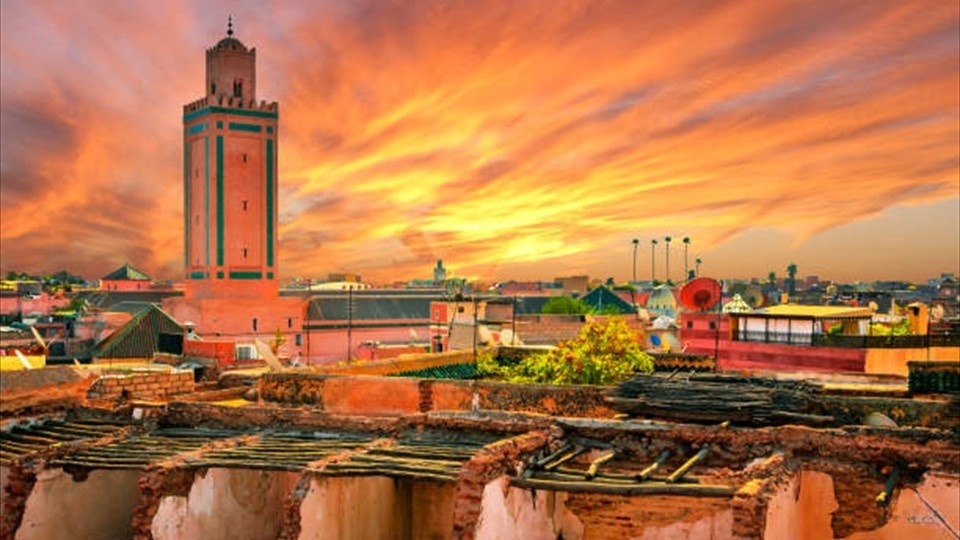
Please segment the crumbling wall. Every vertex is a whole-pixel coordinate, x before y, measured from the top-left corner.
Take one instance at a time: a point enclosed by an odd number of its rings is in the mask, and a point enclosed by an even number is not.
[[[259,394],[264,401],[292,405],[311,405],[331,414],[345,415],[396,416],[420,412],[488,410],[526,412],[559,416],[612,418],[614,414],[605,401],[608,388],[595,386],[553,385],[521,385],[490,381],[436,380],[392,377],[338,376],[290,372],[263,375],[258,384]]]
[[[929,473],[924,476],[919,484],[895,490],[891,504],[885,512],[887,517],[887,522],[876,530],[857,532],[845,538],[849,540],[898,540],[908,538],[920,539],[924,538],[951,540],[960,536],[960,476],[937,473]]]
[[[244,538],[277,538],[281,531],[285,497],[297,481],[297,474],[258,470],[213,468],[196,476],[187,496],[173,495],[162,497],[149,531],[155,540],[177,540],[183,538],[201,538],[211,540],[230,540]]]
[[[192,371],[179,371],[175,372],[157,372],[128,374],[111,374],[102,376],[92,385],[87,394],[88,399],[110,399],[122,396],[135,399],[140,398],[156,399],[192,392],[195,385]]]
[[[506,474],[508,470],[514,471],[518,465],[524,462],[537,451],[547,445],[549,434],[545,431],[534,431],[498,441],[484,447],[462,466],[458,480],[454,498],[453,517],[453,537],[459,539],[473,539],[477,522],[481,514],[483,493],[488,483]]]
[[[404,538],[398,534],[408,527],[403,521],[406,516],[399,512],[397,482],[391,478],[379,476],[357,477],[316,477],[300,507],[300,540],[336,538],[345,540],[371,538]]]
[[[132,534],[132,520],[138,497],[138,482],[140,470],[92,470],[83,480],[76,480],[60,468],[51,468],[40,472],[27,500],[20,525],[16,532],[16,540],[41,540],[85,538],[130,538]]]
[[[784,484],[780,488],[767,502],[763,538],[774,538],[786,540],[812,538],[834,538],[831,524],[831,516],[839,507],[834,492],[834,481],[830,475],[820,472],[807,470],[801,471]]]
[[[719,540],[732,538],[733,514],[730,499],[721,497],[701,497],[652,495],[631,497],[616,495],[581,493],[569,493],[565,504],[566,508],[583,523],[585,540],[595,539],[640,537],[653,540],[697,539],[710,538]]]
[[[389,538],[396,539],[447,538],[452,528],[454,492],[453,484],[399,480],[379,476],[359,477],[334,477],[318,476],[312,480],[299,508],[299,535],[293,536],[288,528],[283,537],[305,539],[346,539]]]
[[[479,540],[552,540],[560,537],[566,540],[578,540],[583,538],[584,530],[583,523],[564,506],[568,494],[544,490],[529,490],[510,487],[508,478],[503,476],[487,484],[483,491],[480,515],[477,522],[475,538]]]
[[[18,465],[14,464],[9,466],[0,466],[0,538],[6,539],[13,537],[22,520],[26,502],[36,482],[36,477],[33,472]]]

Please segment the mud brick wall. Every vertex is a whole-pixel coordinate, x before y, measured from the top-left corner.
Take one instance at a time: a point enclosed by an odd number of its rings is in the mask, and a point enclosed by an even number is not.
[[[603,400],[608,389],[604,387],[561,385],[519,385],[490,381],[459,381],[385,377],[341,376],[299,372],[265,374],[259,381],[259,393],[263,401],[297,406],[306,405],[317,407],[331,414],[353,415],[391,416],[438,411],[472,411],[476,410],[526,412],[563,416],[612,418],[614,413]]]
[[[124,396],[132,399],[143,398],[158,398],[193,392],[195,384],[192,371],[177,372],[138,373],[126,375],[105,375],[99,378],[92,386],[87,393],[88,399],[109,399]]]
[[[6,468],[3,486],[3,491],[0,495],[0,539],[12,539],[21,523],[27,500],[36,482],[36,475],[33,471],[18,465],[14,465]]]

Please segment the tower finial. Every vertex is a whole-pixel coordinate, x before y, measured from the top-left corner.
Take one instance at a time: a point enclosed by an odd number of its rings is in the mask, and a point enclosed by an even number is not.
[[[232,14],[228,16],[228,29],[227,33],[228,37],[232,37],[233,33],[232,20]]]

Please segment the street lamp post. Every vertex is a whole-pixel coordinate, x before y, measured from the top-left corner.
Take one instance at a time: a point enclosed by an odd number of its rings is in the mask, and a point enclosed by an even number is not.
[[[669,266],[670,259],[669,254],[670,256],[670,244],[672,240],[671,236],[666,236],[665,239],[666,261],[666,280],[667,284],[671,284],[670,271],[670,264]]]
[[[632,302],[636,308],[635,289],[635,285],[637,278],[637,256],[639,241],[636,237],[632,240],[633,248],[633,257],[632,276],[632,280],[630,286]]]
[[[658,241],[655,239],[651,239],[651,249],[652,253],[651,262],[651,275],[652,273],[651,279],[653,283],[656,283],[656,266],[655,262],[656,248]]]
[[[684,245],[684,271],[683,280],[689,280],[688,250],[691,239],[689,237],[684,237],[682,241]]]

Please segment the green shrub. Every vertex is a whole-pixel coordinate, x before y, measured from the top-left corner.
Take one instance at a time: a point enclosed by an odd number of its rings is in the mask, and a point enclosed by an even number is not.
[[[654,368],[653,358],[642,350],[641,335],[629,327],[622,317],[611,317],[604,321],[587,323],[581,328],[578,337],[562,343],[555,349],[528,357],[514,366],[501,366],[494,369],[502,378],[511,382],[525,382],[555,384],[578,384],[609,385],[618,383],[640,373],[651,373]]]

